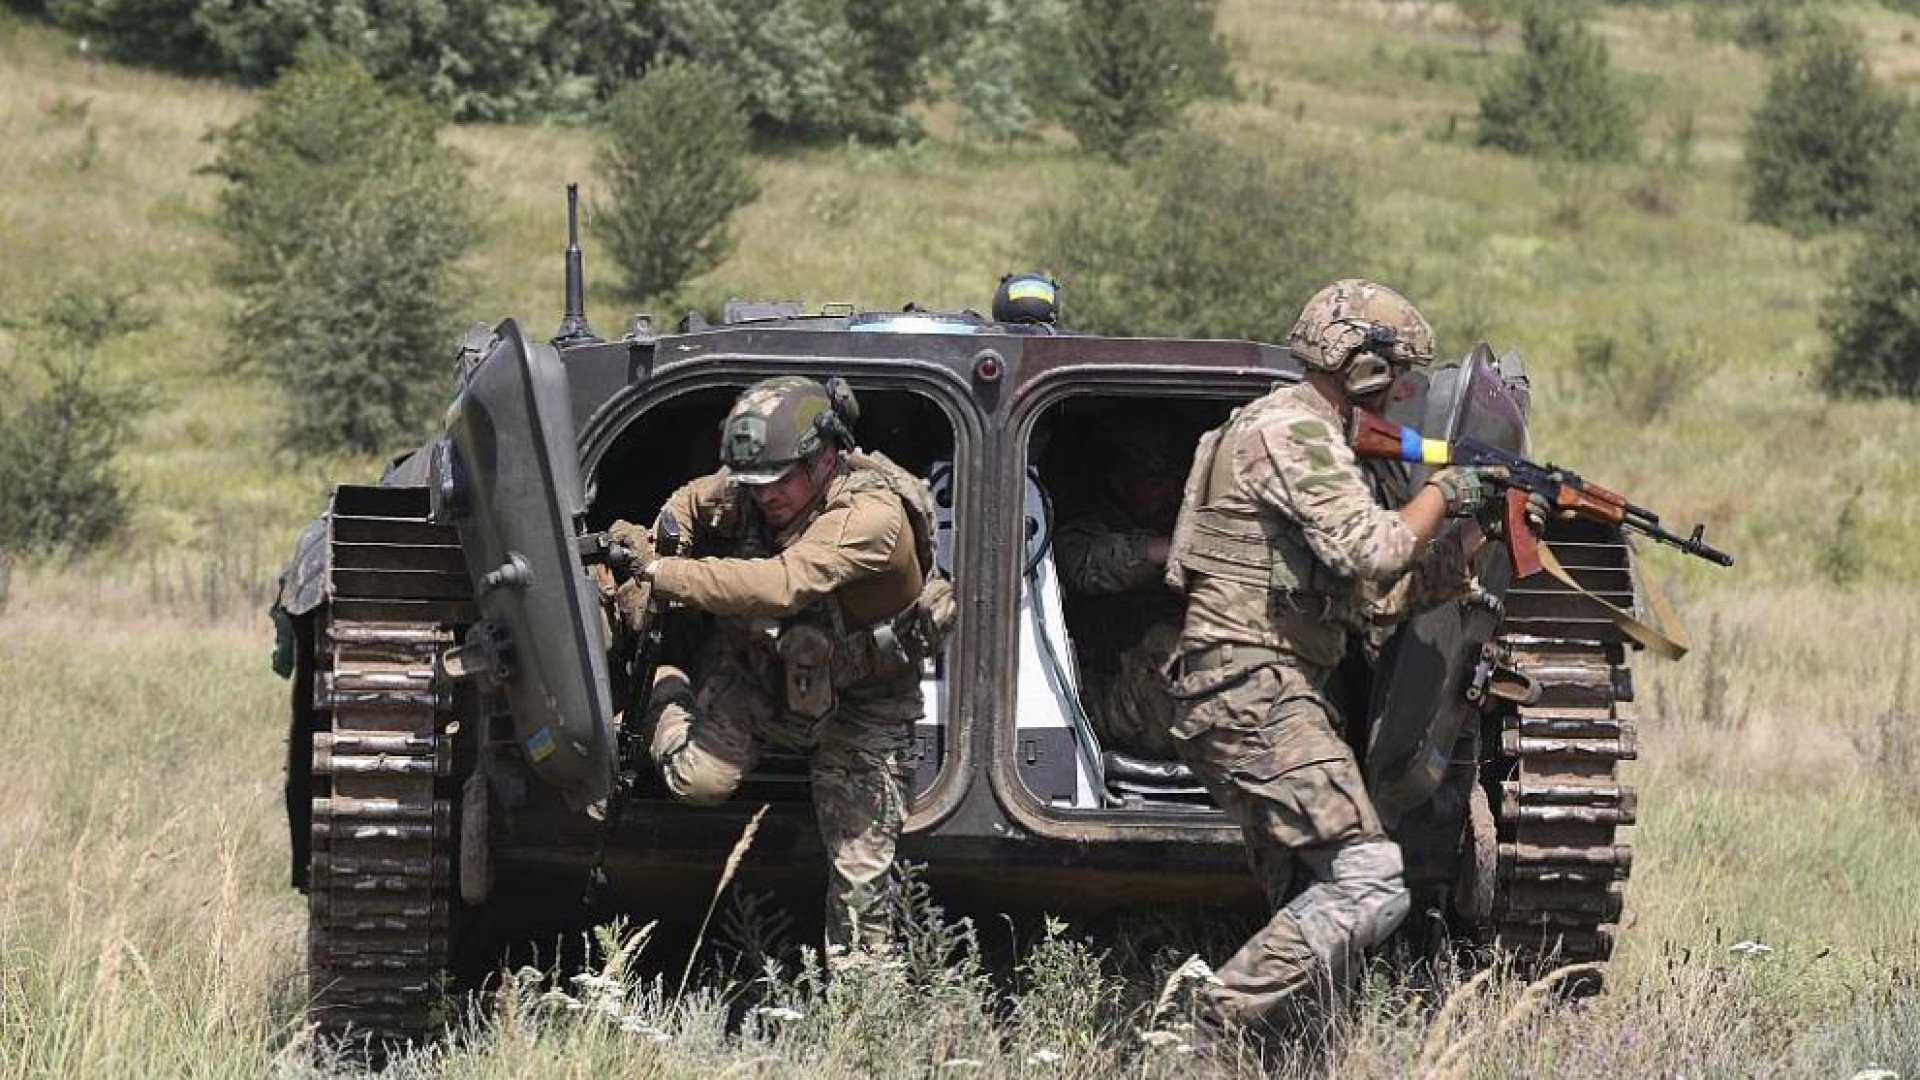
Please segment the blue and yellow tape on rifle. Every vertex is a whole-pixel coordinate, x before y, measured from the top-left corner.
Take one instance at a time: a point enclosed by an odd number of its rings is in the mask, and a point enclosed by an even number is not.
[[[1446,441],[1424,438],[1415,429],[1403,427],[1400,433],[1401,440],[1400,455],[1403,461],[1425,464],[1431,466],[1442,466],[1451,464],[1451,446]]]

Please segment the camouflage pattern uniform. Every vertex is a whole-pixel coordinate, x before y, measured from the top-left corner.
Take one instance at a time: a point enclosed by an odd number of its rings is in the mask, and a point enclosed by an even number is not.
[[[693,674],[663,664],[656,676],[650,702],[651,752],[671,793],[690,804],[714,805],[731,796],[768,743],[809,755],[812,798],[830,864],[826,906],[829,943],[848,947],[883,948],[889,932],[880,904],[888,888],[908,799],[906,755],[923,708],[917,657],[897,644],[894,631],[915,614],[925,586],[926,522],[914,519],[931,505],[924,485],[882,456],[845,453],[810,510],[776,533],[769,530],[752,498],[723,470],[681,486],[664,505],[683,526],[688,555],[659,559],[651,573],[655,596],[717,615],[718,630]],[[796,674],[803,669],[824,676],[796,689]]]
[[[1217,973],[1220,983],[1206,991],[1215,1019],[1299,1032],[1346,982],[1362,952],[1389,936],[1409,910],[1398,847],[1385,834],[1325,690],[1349,635],[1465,590],[1469,579],[1466,551],[1455,532],[1416,552],[1417,540],[1397,513],[1377,504],[1345,440],[1340,412],[1310,384],[1276,388],[1202,440],[1190,477],[1167,577],[1188,594],[1188,608],[1172,672],[1176,714],[1172,735],[1180,755],[1242,830],[1252,866],[1277,912]],[[1287,901],[1299,873],[1307,884]]]
[[[1103,500],[1059,527],[1053,540],[1057,566],[1077,631],[1074,636],[1083,699],[1104,746],[1132,755],[1159,760],[1173,760],[1175,753],[1170,734],[1173,710],[1164,673],[1178,640],[1183,600],[1163,583],[1163,566],[1149,557],[1148,545],[1160,536],[1138,527],[1126,511],[1111,500]]]

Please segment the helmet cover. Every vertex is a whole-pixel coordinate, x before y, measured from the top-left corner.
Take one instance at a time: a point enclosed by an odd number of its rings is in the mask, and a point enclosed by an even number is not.
[[[760,381],[742,392],[720,425],[720,457],[734,482],[751,486],[768,484],[780,479],[798,462],[812,456],[839,427],[831,399],[824,385],[812,379],[796,376],[782,376]]]
[[[1411,302],[1391,288],[1361,279],[1342,279],[1323,288],[1308,301],[1290,333],[1288,343],[1292,355],[1310,370],[1349,371],[1348,388],[1356,394],[1372,393],[1393,381],[1393,369],[1424,365],[1433,358],[1433,335],[1429,323]]]

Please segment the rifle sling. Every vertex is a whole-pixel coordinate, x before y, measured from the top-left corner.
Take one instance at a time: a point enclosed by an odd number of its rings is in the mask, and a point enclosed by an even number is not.
[[[1607,602],[1578,583],[1562,565],[1543,540],[1537,547],[1543,569],[1570,589],[1599,606],[1623,633],[1656,655],[1669,660],[1677,660],[1685,656],[1691,646],[1689,637],[1664,592],[1650,574],[1640,567],[1634,567],[1634,576],[1639,582],[1655,625],[1650,625],[1630,613]]]

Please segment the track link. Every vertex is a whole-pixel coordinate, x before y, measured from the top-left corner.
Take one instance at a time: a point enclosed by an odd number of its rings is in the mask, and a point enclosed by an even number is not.
[[[1496,650],[1503,666],[1525,678],[1534,691],[1526,703],[1504,702],[1490,714],[1487,733],[1498,748],[1485,780],[1498,835],[1493,937],[1533,966],[1609,959],[1623,907],[1621,885],[1631,873],[1633,849],[1620,841],[1619,830],[1635,821],[1636,791],[1620,782],[1619,765],[1638,756],[1633,695],[1625,636],[1588,601],[1542,574],[1511,588]],[[1631,551],[1619,532],[1578,523],[1557,523],[1547,539],[1577,581],[1618,606],[1632,607]]]
[[[454,532],[428,522],[425,492],[418,489],[340,488],[332,514],[332,600],[320,620],[315,648],[311,856],[309,882],[309,1018],[322,1038],[379,1051],[423,1040],[429,1032],[448,954],[455,838],[451,701],[435,676],[435,658],[455,643],[458,625],[472,618]]]

